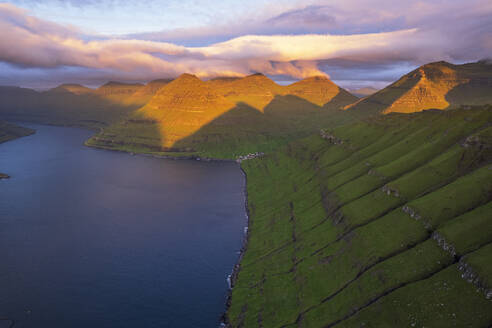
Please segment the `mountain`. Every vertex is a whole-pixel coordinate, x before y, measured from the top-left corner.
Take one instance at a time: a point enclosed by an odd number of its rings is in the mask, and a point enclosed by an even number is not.
[[[334,99],[333,107],[349,104],[354,102],[358,99],[352,95],[347,91],[339,87],[329,79],[323,76],[316,76],[304,79],[287,86],[283,86],[279,85],[272,80],[261,73],[257,73],[243,78],[217,79],[208,82],[220,93],[224,96],[236,102],[243,102],[262,111],[277,96],[281,96],[292,95],[306,100],[318,106],[324,106]]]
[[[161,88],[172,81],[172,79],[156,79],[158,80],[153,80],[149,82],[144,86],[140,88],[135,91],[134,96],[138,97],[139,96],[147,96],[151,95],[152,96]]]
[[[244,78],[232,80],[227,83],[224,83],[216,88],[217,92],[237,103],[243,102],[261,111],[271,102],[276,95],[283,94],[283,88],[261,73],[245,76]]]
[[[219,88],[232,82],[238,80],[242,78],[236,77],[217,77],[206,81],[207,84],[212,88]]]
[[[112,102],[122,104],[129,105],[133,104],[138,105],[144,105],[147,99],[140,98],[135,96],[136,93],[146,87],[142,84],[136,83],[124,83],[120,82],[110,81],[96,89],[94,93],[101,97]]]
[[[463,105],[480,105],[492,103],[492,65],[484,61],[460,65],[455,65],[442,61],[424,65],[405,75],[396,82],[372,95],[346,107],[347,110],[362,111],[385,114],[393,112],[410,113],[430,109],[443,109],[456,108]]]
[[[76,85],[62,85],[53,89],[43,92],[38,92],[30,89],[14,87],[0,87],[0,119],[4,119],[63,125],[70,125],[87,127],[95,129],[115,122],[121,119],[131,112],[140,107],[141,103],[135,103],[124,97],[120,99],[115,96],[104,96],[91,89]]]
[[[199,152],[203,155],[234,158],[236,154],[276,147],[291,138],[304,136],[324,125],[329,125],[341,118],[339,108],[354,102],[357,98],[324,77],[312,77],[287,86],[281,86],[262,74],[255,74],[241,78],[218,78],[204,82],[194,75],[184,74],[160,88],[147,104],[128,117],[125,121],[114,124],[87,142],[90,146],[132,151],[185,152]]]
[[[143,84],[133,83],[126,83],[110,81],[105,84],[101,86],[96,89],[96,93],[101,94],[106,96],[119,95],[127,95],[132,94],[145,86]]]
[[[319,106],[329,106],[338,108],[357,101],[357,97],[356,97],[344,89],[339,87],[325,76],[315,76],[313,77],[307,78],[284,87],[286,91],[284,93],[302,98]]]
[[[94,90],[79,84],[62,84],[48,91],[62,93],[66,92],[78,95],[90,93],[94,93]]]
[[[78,84],[62,84],[45,92],[38,92],[30,89],[15,87],[0,87],[0,117],[16,120],[22,120],[53,124],[84,126],[84,127],[97,128],[119,121],[131,112],[146,104],[160,88],[167,84],[170,80],[161,79],[152,81],[145,85],[116,82],[109,82],[96,89],[92,89]]]
[[[371,87],[364,87],[366,88],[362,88],[351,90],[350,91],[352,94],[360,98],[366,97],[375,93],[379,91],[378,89]]]
[[[160,123],[159,128],[161,135],[161,146],[168,148],[172,147],[175,142],[195,132],[201,127],[219,116],[229,109],[234,108],[234,103],[228,100],[211,88],[204,82],[195,76],[190,74],[184,74],[173,81],[160,88],[147,104],[138,110],[136,114]]]

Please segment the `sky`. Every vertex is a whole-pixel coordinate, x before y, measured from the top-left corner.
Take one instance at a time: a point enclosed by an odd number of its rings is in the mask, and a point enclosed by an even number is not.
[[[457,64],[492,58],[492,0],[415,0],[411,1],[377,0],[279,0],[275,1],[255,0],[242,1],[226,0],[149,0],[145,1],[113,0],[16,0],[0,3],[0,85],[14,85],[44,89],[63,83],[79,83],[91,86],[100,85],[110,80],[133,82],[144,82],[159,78],[172,78],[186,72],[206,79],[218,76],[240,76],[261,72],[282,83],[287,83],[315,75],[325,75],[345,88],[373,87],[381,88],[421,65],[430,62],[443,60]]]

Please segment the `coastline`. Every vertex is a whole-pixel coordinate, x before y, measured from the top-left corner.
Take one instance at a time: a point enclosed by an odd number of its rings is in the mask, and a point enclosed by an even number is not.
[[[231,305],[232,297],[232,291],[237,280],[239,272],[240,272],[242,259],[247,249],[250,233],[250,215],[248,203],[248,187],[247,174],[240,164],[240,169],[244,175],[245,181],[244,192],[245,200],[245,204],[246,222],[245,233],[243,238],[239,256],[228,279],[229,281],[229,286],[228,295],[226,301],[226,308],[222,316],[220,322],[219,327],[230,327],[229,319],[227,314],[229,309]]]
[[[241,268],[240,266],[244,255],[246,251],[249,238],[250,214],[248,204],[248,183],[247,174],[240,162],[235,160],[200,157],[196,155],[179,156],[163,155],[141,152],[132,152],[121,149],[116,149],[102,146],[90,145],[84,142],[84,146],[107,151],[115,151],[129,154],[133,156],[142,156],[151,157],[159,159],[188,160],[193,160],[211,162],[232,162],[237,163],[244,176],[245,181],[244,188],[244,203],[246,218],[246,224],[239,256],[232,269],[231,273],[228,277],[229,288],[227,294],[224,311],[220,318],[219,327],[230,327],[227,313],[230,307],[232,299],[232,291],[237,280]]]
[[[237,161],[232,159],[225,159],[205,157],[201,157],[197,155],[182,155],[184,156],[165,155],[157,154],[149,152],[150,153],[144,152],[135,152],[129,151],[122,149],[118,149],[96,145],[92,145],[87,143],[89,139],[84,142],[84,146],[96,149],[120,152],[129,154],[133,156],[144,156],[156,158],[161,159],[186,160],[191,160],[211,162],[232,162],[237,163]]]
[[[240,269],[240,265],[245,252],[246,252],[249,238],[250,214],[248,204],[248,183],[247,174],[240,162],[235,160],[200,157],[196,155],[179,156],[163,155],[141,152],[132,152],[121,149],[116,149],[102,146],[90,145],[84,142],[84,146],[107,151],[115,151],[129,154],[133,156],[142,156],[151,157],[159,159],[188,160],[193,160],[211,162],[232,162],[237,163],[244,176],[245,181],[244,188],[244,203],[246,218],[246,224],[239,256],[232,269],[231,273],[228,277],[229,288],[227,294],[224,311],[220,318],[219,327],[230,327],[227,313],[230,307],[232,298],[232,291],[237,280]]]
[[[35,130],[21,126],[11,122],[5,121],[0,121],[1,127],[0,125],[0,130],[7,125],[7,127],[10,126],[10,129],[14,128],[17,130],[21,130],[13,134],[12,133],[8,134],[4,134],[0,140],[0,144],[15,140],[24,137],[32,135],[36,133],[36,130]],[[0,180],[4,180],[12,178],[8,174],[0,172]],[[2,123],[5,122],[7,123]],[[3,131],[2,134],[4,133]]]
[[[185,155],[181,156],[156,154],[155,153],[137,152],[128,151],[123,149],[118,149],[107,147],[87,144],[87,142],[90,138],[83,142],[84,146],[100,150],[109,151],[114,151],[128,154],[132,156],[142,156],[151,157],[159,159],[186,160],[190,160],[210,162],[221,162],[236,163],[244,176],[245,181],[243,190],[244,194],[244,203],[246,219],[245,233],[243,234],[242,243],[239,255],[236,262],[233,266],[231,273],[228,278],[229,283],[229,287],[225,304],[225,308],[220,318],[219,325],[221,327],[230,327],[227,313],[231,305],[232,291],[240,273],[242,259],[247,249],[249,238],[250,214],[248,204],[248,184],[247,173],[243,168],[240,161],[232,159],[226,159],[203,157],[196,155]],[[79,128],[90,131],[94,131],[96,130],[87,126],[73,125],[66,125],[43,123],[27,121],[18,122],[18,124],[26,123],[29,124],[36,124],[50,126],[74,128]],[[11,176],[0,174],[0,179],[7,179]]]

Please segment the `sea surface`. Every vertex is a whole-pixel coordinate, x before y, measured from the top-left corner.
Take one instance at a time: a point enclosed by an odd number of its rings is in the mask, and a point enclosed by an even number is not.
[[[246,222],[244,203],[244,177],[236,163],[169,160],[94,149],[82,145],[92,132],[81,129],[22,124],[37,130],[37,134],[0,144],[0,172],[10,175],[12,179],[0,180],[0,319],[14,320],[14,328],[70,328],[129,327],[136,328],[159,327],[218,327],[225,305],[228,288],[226,280],[238,258]],[[8,327],[12,322],[0,320],[0,327]]]

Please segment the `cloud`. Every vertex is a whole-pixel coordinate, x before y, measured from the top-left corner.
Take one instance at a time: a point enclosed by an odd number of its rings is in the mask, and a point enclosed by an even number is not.
[[[105,1],[97,0],[17,0],[18,3],[26,4],[43,5],[52,4],[63,5],[67,5],[79,7],[90,6],[100,5],[102,2],[106,5],[116,6],[119,5],[119,6],[127,4],[132,3],[132,1],[126,0],[103,0]]]
[[[316,33],[262,35],[255,34],[234,36],[225,41],[198,46],[185,46],[163,41],[108,37],[88,35],[76,28],[47,21],[32,16],[26,11],[9,4],[0,4],[0,62],[11,68],[0,70],[0,75],[15,70],[22,76],[28,76],[35,69],[53,73],[63,79],[63,71],[71,72],[68,76],[75,79],[75,72],[83,78],[104,79],[147,80],[162,77],[174,77],[186,71],[206,78],[220,75],[239,76],[255,72],[298,78],[333,72],[340,80],[371,80],[371,70],[375,81],[385,74],[375,73],[374,69],[397,72],[396,66],[405,68],[436,60],[465,61],[490,57],[492,50],[492,5],[482,1],[472,1],[475,5],[468,4],[466,8],[454,1],[449,1],[449,5],[439,7],[437,2],[410,2],[398,5],[407,15],[403,18],[393,10],[396,6],[385,0],[375,0],[377,8],[364,14],[365,6],[349,10],[353,6],[361,5],[365,1],[347,0],[344,6],[336,7],[327,0],[320,4],[300,3],[297,7],[278,13],[276,8],[267,11],[271,17],[251,26],[262,29],[263,24],[270,25],[264,30],[277,31],[288,25],[299,25],[316,30],[343,28],[347,23],[342,18],[354,19],[358,22],[345,30],[356,30],[362,26],[372,32],[344,34]],[[201,30],[182,30],[181,35],[194,33],[206,39],[212,35],[217,27]],[[241,34],[243,30],[234,24],[229,32]],[[376,31],[378,25],[385,24],[388,31]]]
[[[324,28],[332,26],[336,24],[336,18],[330,12],[330,7],[326,6],[321,6],[311,5],[303,8],[286,11],[281,14],[271,18],[267,20],[267,23],[284,26],[288,24],[293,24],[307,26],[311,26],[317,28]]]

